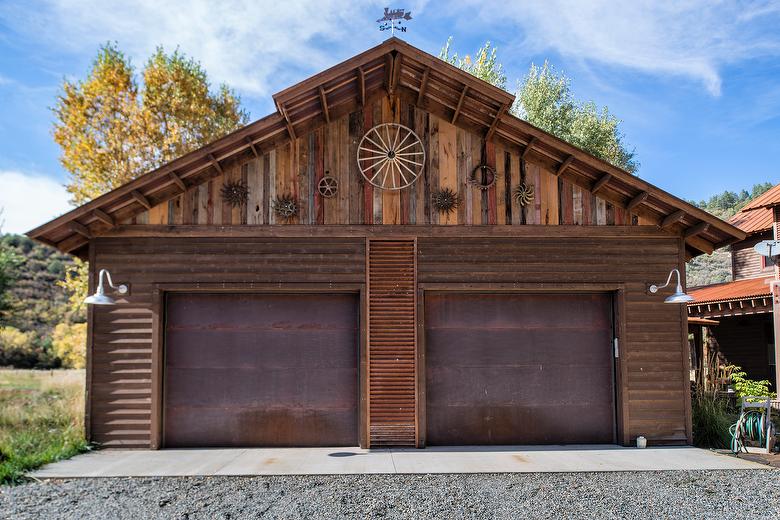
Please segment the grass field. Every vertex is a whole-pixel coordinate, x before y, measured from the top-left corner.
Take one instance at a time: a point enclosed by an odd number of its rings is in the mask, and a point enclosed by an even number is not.
[[[50,462],[70,457],[88,448],[83,432],[84,400],[84,370],[60,370],[46,371],[24,370],[0,370],[0,483],[7,484],[22,481],[24,472]]]

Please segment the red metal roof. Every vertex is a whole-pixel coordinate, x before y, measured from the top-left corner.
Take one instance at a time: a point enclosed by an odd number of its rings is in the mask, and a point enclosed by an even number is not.
[[[737,213],[729,219],[729,223],[748,233],[757,233],[772,229],[773,222],[773,214],[772,205],[780,203],[780,183],[752,201],[744,207]]]
[[[696,299],[688,305],[694,306],[706,303],[732,301],[760,297],[767,297],[771,295],[768,283],[772,278],[763,277],[761,278],[753,278],[718,284],[711,285],[691,290],[689,294]]]

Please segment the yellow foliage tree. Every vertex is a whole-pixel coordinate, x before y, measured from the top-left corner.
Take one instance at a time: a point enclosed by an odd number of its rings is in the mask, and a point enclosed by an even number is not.
[[[61,359],[63,367],[68,368],[85,368],[86,342],[86,323],[78,323],[74,324],[60,323],[54,329],[52,340],[52,346],[56,355]]]
[[[240,100],[233,91],[222,84],[215,94],[210,91],[207,75],[200,64],[177,51],[168,55],[159,47],[144,67],[140,86],[131,63],[115,45],[107,44],[101,47],[87,79],[76,82],[65,80],[53,111],[55,116],[53,137],[62,150],[61,163],[71,176],[67,188],[74,204],[81,204],[117,187],[179,156],[210,142],[246,124],[248,116],[240,107]]]

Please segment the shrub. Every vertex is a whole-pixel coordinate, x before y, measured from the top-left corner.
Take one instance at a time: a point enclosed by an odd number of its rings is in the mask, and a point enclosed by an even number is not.
[[[735,391],[737,398],[741,398],[745,396],[768,396],[772,398],[776,398],[777,394],[769,391],[770,382],[766,380],[755,381],[747,378],[747,373],[741,370],[741,367],[733,366],[733,371],[731,375],[731,381]]]
[[[716,393],[708,393],[698,389],[693,395],[692,401],[693,442],[695,446],[703,448],[712,448],[725,449],[729,447],[730,443],[729,427],[737,420],[737,413],[731,409],[728,399],[720,396]]]
[[[9,366],[17,368],[56,368],[60,366],[60,362],[52,352],[50,340],[37,338],[33,332],[23,332],[13,327],[0,327],[0,366]]]

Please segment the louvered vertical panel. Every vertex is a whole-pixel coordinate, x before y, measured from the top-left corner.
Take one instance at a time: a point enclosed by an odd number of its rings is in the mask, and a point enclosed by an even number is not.
[[[367,281],[368,291],[368,379],[369,388],[368,417],[370,443],[371,447],[390,446],[415,446],[417,437],[416,414],[416,305],[415,297],[416,285],[415,263],[416,247],[415,240],[369,240]]]

